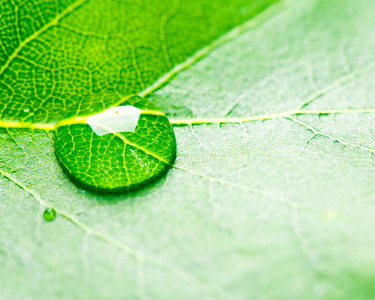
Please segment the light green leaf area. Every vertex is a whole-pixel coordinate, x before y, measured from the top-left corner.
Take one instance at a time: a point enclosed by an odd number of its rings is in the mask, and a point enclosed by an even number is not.
[[[375,208],[374,114],[375,36],[374,1],[330,1],[304,0],[289,4],[256,26],[214,50],[209,55],[180,74],[147,98],[170,118],[177,140],[177,158],[173,168],[160,180],[142,189],[125,194],[105,196],[76,187],[57,164],[51,133],[42,129],[3,128],[0,137],[0,192],[0,299],[80,298],[86,299],[375,299],[374,238],[373,232]],[[51,222],[44,222],[43,215],[45,208],[54,208],[58,216]],[[30,122],[26,117],[12,119]]]

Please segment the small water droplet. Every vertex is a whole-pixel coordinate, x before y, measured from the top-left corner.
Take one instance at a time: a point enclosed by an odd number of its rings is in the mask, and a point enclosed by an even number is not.
[[[23,111],[27,113],[28,112],[31,110],[29,108],[25,108]]]
[[[47,221],[53,221],[56,217],[56,211],[52,208],[48,208],[44,211],[43,216],[44,220]]]
[[[90,109],[77,114],[70,113],[57,124],[55,134],[55,147],[57,156],[63,167],[75,182],[95,191],[110,192],[127,191],[140,187],[162,175],[173,163],[176,155],[176,140],[171,124],[164,114],[148,101],[140,97],[136,96],[122,102],[119,106],[109,108],[93,115]],[[93,103],[100,101],[100,94],[97,99],[93,99]],[[113,95],[115,102],[117,95]]]

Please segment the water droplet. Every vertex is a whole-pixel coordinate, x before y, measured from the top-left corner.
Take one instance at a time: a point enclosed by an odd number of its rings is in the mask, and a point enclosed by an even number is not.
[[[52,208],[48,208],[44,211],[43,216],[44,220],[47,221],[53,221],[56,217],[56,211]]]
[[[176,144],[174,132],[166,116],[152,104],[148,101],[138,96],[134,96],[115,107],[111,107],[92,115],[92,107],[84,108],[81,113],[77,114],[68,113],[66,117],[57,124],[55,134],[55,147],[57,156],[63,167],[76,182],[90,189],[97,191],[110,192],[127,191],[144,185],[160,176],[173,164],[176,154]],[[97,99],[92,102],[99,103]]]

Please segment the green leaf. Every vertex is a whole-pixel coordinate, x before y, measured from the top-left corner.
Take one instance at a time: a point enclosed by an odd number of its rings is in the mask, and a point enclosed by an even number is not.
[[[69,106],[75,114],[92,105],[94,113],[109,109],[112,101],[97,104],[89,98],[90,88],[80,90],[79,81],[85,78],[84,72],[66,70],[52,81],[56,97],[45,101],[34,97],[40,80],[38,68],[16,59],[23,51],[14,56],[12,68],[6,68],[0,80],[8,89],[2,86],[0,99],[4,104],[0,144],[0,298],[11,299],[32,298],[129,299],[373,299],[375,295],[373,265],[375,261],[373,228],[374,202],[374,86],[372,80],[375,70],[374,1],[331,1],[306,0],[293,3],[281,2],[213,43],[197,54],[193,53],[234,25],[261,10],[242,7],[240,2],[218,3],[210,1],[191,4],[192,11],[202,11],[202,6],[212,18],[203,25],[198,25],[199,13],[191,23],[185,10],[177,9],[186,19],[175,22],[169,35],[177,38],[170,56],[179,58],[173,65],[182,62],[159,81],[154,81],[170,69],[155,56],[117,54],[120,46],[113,48],[114,60],[124,56],[138,59],[147,73],[137,89],[133,79],[144,73],[131,72],[125,81],[131,86],[117,91],[121,96],[139,92],[169,117],[177,138],[177,157],[173,167],[162,179],[142,189],[119,195],[103,195],[75,186],[61,169],[55,156],[51,130]],[[104,72],[98,93],[113,93],[108,87],[121,87],[113,82],[119,78],[102,66],[96,68],[89,60],[105,61],[96,47],[95,39],[88,38],[83,50],[53,52],[48,55],[35,46],[23,48],[50,62],[52,68],[60,68],[54,57],[70,59],[70,63],[82,59],[83,66]],[[68,15],[75,21],[71,27],[92,26],[87,17],[98,11],[102,12],[99,19],[112,16],[114,21],[100,23],[114,27],[103,33],[113,32],[122,9],[105,9],[103,2],[88,1]],[[151,17],[166,11],[166,7],[144,10],[145,19],[139,19],[141,5],[128,4],[139,8],[127,11],[139,38],[156,27]],[[67,36],[53,31],[54,46],[80,47],[85,43],[77,38],[64,45]],[[56,210],[56,220],[45,223],[43,215],[46,208]],[[24,32],[6,26],[7,37],[16,37]],[[36,74],[37,81],[28,80],[27,72]],[[43,26],[25,22],[38,31]],[[182,30],[188,26],[197,26],[194,31]],[[209,56],[190,66],[209,51]],[[13,6],[7,0],[0,7]],[[94,34],[104,30],[94,26]],[[168,79],[185,69],[167,84]]]
[[[93,104],[88,96],[96,93],[111,92],[127,95],[143,91],[175,66],[189,58],[197,51],[232,28],[260,12],[276,0],[254,1],[231,0],[224,4],[209,0],[168,2],[160,0],[154,1],[79,0],[44,1],[36,0],[26,2],[16,1],[1,1],[0,87],[1,119],[36,123],[57,121],[69,110],[78,111]],[[107,102],[96,103],[103,110],[111,105],[111,98],[106,98]]]

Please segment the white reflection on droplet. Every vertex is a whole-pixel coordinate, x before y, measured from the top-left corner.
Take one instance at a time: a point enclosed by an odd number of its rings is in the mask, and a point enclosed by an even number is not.
[[[141,112],[141,110],[135,107],[128,105],[124,106],[112,107],[103,112],[88,118],[86,121],[92,129],[98,136],[102,136],[110,133],[123,132],[133,132],[135,129],[139,119]]]

